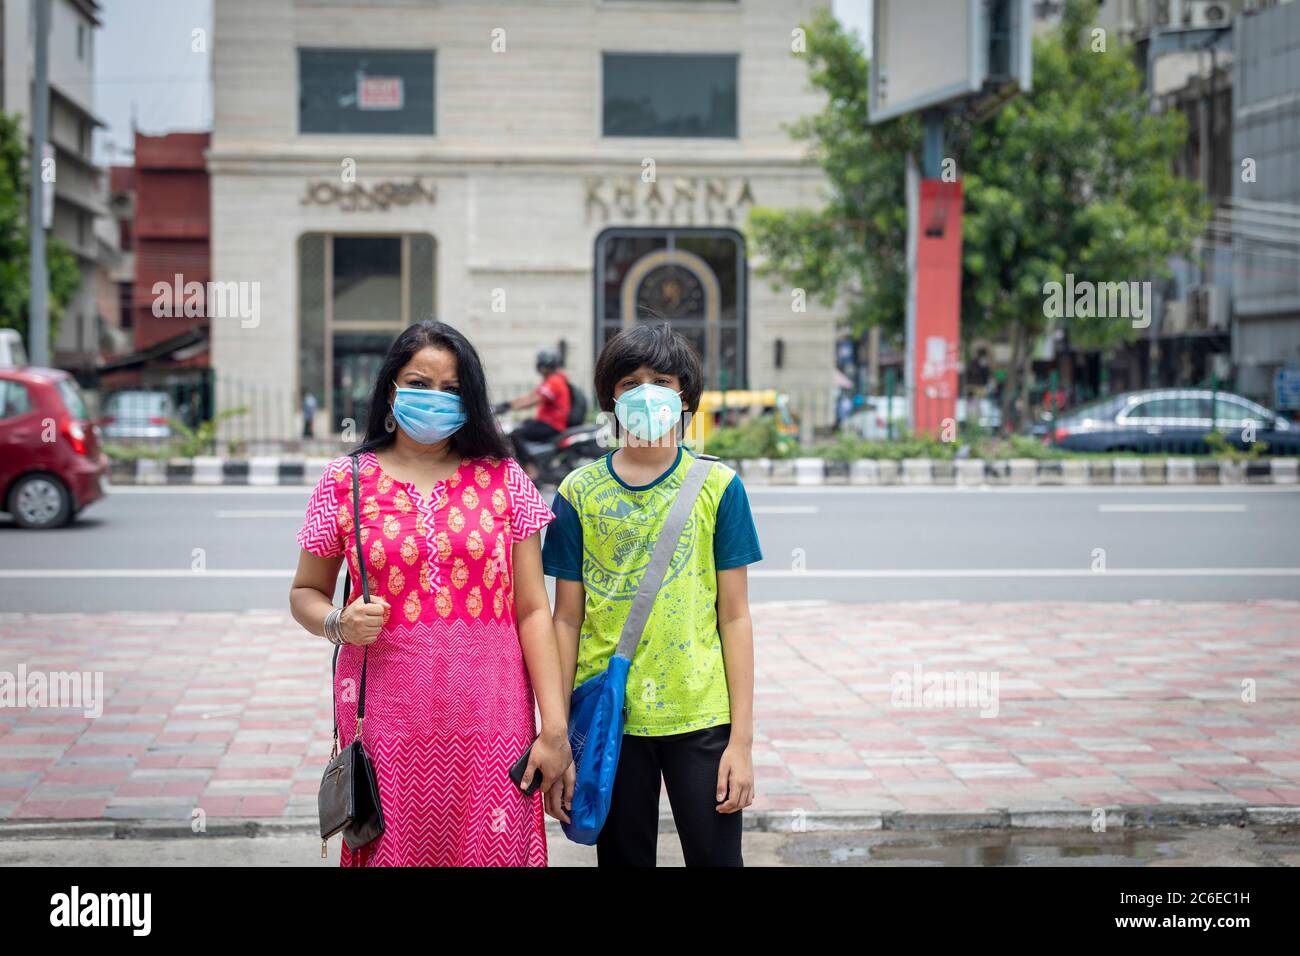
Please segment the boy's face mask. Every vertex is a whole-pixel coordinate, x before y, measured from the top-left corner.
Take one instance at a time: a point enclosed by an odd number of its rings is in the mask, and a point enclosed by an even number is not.
[[[676,425],[682,414],[682,406],[679,394],[663,386],[647,383],[635,387],[622,394],[615,402],[615,415],[619,422],[629,433],[644,441],[656,441]]]

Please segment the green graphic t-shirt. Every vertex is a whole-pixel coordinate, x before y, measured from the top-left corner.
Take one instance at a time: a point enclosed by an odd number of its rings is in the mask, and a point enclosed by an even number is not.
[[[626,733],[637,736],[665,736],[729,723],[729,698],[716,610],[717,572],[762,560],[762,556],[745,489],[734,471],[716,461],[682,533],[628,673]],[[561,483],[552,507],[557,519],[547,529],[543,550],[545,574],[583,582],[585,594],[584,618],[580,638],[575,687],[603,671],[615,649],[632,602],[672,502],[695,456],[679,448],[675,464],[656,480],[643,486],[628,486],[612,471],[610,454],[569,474]]]

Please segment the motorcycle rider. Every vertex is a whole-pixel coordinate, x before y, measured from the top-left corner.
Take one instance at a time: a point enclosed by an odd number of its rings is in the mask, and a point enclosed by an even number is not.
[[[517,460],[531,479],[538,475],[537,463],[525,448],[525,442],[547,442],[552,440],[568,427],[568,418],[572,405],[572,390],[562,371],[562,361],[558,351],[543,348],[536,356],[536,370],[543,380],[534,391],[498,404],[494,409],[499,414],[512,410],[520,410],[537,406],[536,416],[520,424],[509,436],[514,446]]]

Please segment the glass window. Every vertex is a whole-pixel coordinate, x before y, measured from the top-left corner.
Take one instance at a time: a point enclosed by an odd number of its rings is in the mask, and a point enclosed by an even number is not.
[[[8,380],[0,380],[0,419],[7,419],[30,412],[32,408],[28,391],[25,385],[19,382]]]
[[[692,137],[736,138],[737,134],[737,57],[733,55],[709,54],[638,54],[606,53],[603,57],[603,136]]]
[[[361,322],[400,322],[402,314],[402,239],[398,236],[336,236],[333,242],[333,322],[338,323]]]
[[[349,418],[364,433],[369,392],[382,359],[397,334],[411,323],[434,317],[435,247],[433,236],[422,234],[386,236],[309,233],[299,239],[299,313],[298,317],[299,393],[315,394],[333,431],[339,430]]]
[[[1126,417],[1130,420],[1143,420],[1178,417],[1177,412],[1177,402],[1173,399],[1159,399],[1141,402],[1128,412]]]
[[[60,379],[56,385],[66,408],[73,418],[84,420],[88,418],[86,406],[80,390],[72,380]]]
[[[299,49],[299,129],[301,133],[354,133],[432,135],[434,131],[434,51],[412,50]]]
[[[1219,396],[1216,405],[1216,421],[1220,424],[1226,422],[1240,422],[1249,419],[1262,423],[1270,422],[1272,417],[1258,406],[1238,400]]]

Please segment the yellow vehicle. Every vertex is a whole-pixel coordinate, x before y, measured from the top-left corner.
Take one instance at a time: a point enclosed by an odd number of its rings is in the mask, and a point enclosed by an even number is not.
[[[758,390],[705,391],[701,395],[699,409],[691,418],[685,441],[694,448],[707,447],[708,438],[719,425],[736,425],[753,416],[771,414],[775,416],[779,433],[791,435],[798,435],[798,424],[791,413],[787,396],[774,389]]]

